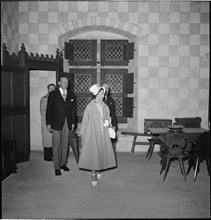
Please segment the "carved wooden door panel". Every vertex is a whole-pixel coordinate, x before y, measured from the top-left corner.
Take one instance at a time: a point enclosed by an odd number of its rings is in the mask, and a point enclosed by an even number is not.
[[[25,68],[15,67],[2,66],[1,77],[1,106],[2,110],[1,115],[1,136],[2,140],[16,140],[16,162],[21,162],[28,161],[30,156],[30,132],[29,112],[28,89],[28,73],[26,73]]]

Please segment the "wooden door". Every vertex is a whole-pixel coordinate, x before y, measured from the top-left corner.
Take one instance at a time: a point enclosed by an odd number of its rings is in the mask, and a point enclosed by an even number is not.
[[[1,115],[1,136],[2,140],[16,140],[16,161],[17,163],[21,162],[28,161],[30,157],[30,128],[29,123],[30,125],[29,114],[29,99],[28,84],[29,86],[28,77],[28,72],[24,68],[16,67],[2,66],[1,77],[1,106],[2,110]]]

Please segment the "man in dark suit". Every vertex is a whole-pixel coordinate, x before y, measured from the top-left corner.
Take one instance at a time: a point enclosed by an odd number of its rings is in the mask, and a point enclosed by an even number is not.
[[[49,95],[46,116],[46,125],[49,132],[52,132],[52,141],[53,153],[54,163],[55,175],[61,175],[60,169],[63,169],[65,171],[69,171],[69,168],[67,167],[68,159],[68,154],[69,148],[68,148],[70,133],[74,131],[76,121],[75,116],[75,98],[73,93],[68,88],[68,77],[62,74],[59,78],[59,88],[53,91]]]
[[[117,119],[115,113],[115,103],[113,99],[110,94],[110,88],[108,84],[107,83],[103,83],[102,85],[105,89],[104,102],[108,105],[110,112],[110,114],[112,121],[111,123],[115,130],[116,132],[117,130]],[[117,142],[116,137],[115,139],[111,139],[113,145],[116,150],[116,140]]]

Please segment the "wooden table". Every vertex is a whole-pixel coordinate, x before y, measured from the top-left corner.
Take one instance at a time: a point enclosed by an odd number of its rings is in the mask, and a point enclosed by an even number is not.
[[[148,132],[149,131],[151,135],[156,135],[165,134],[172,133],[169,128],[148,128]],[[207,129],[203,128],[186,128],[188,127],[184,128],[180,131],[183,133],[190,134],[201,134],[206,131],[208,131]]]
[[[139,136],[150,137],[151,135],[147,133],[138,132],[134,131],[125,131],[120,133],[124,135],[129,135],[133,136],[133,140],[131,149],[131,153],[133,154],[135,150],[135,146],[138,145],[149,145],[149,142],[147,141],[136,141],[138,135]]]
[[[181,130],[182,133],[187,134],[187,142],[194,142],[197,137],[201,134],[209,130],[205,129],[206,128],[188,128],[186,127]],[[173,133],[169,128],[148,128],[148,130],[152,136],[159,136],[159,138],[163,141],[164,139],[166,134]]]

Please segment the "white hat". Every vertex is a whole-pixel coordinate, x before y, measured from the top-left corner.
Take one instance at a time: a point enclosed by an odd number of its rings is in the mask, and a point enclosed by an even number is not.
[[[103,88],[104,94],[105,92],[105,88],[101,86],[100,88],[97,84],[95,84],[91,86],[89,90],[92,94],[93,92],[93,95],[97,95],[100,89]]]

